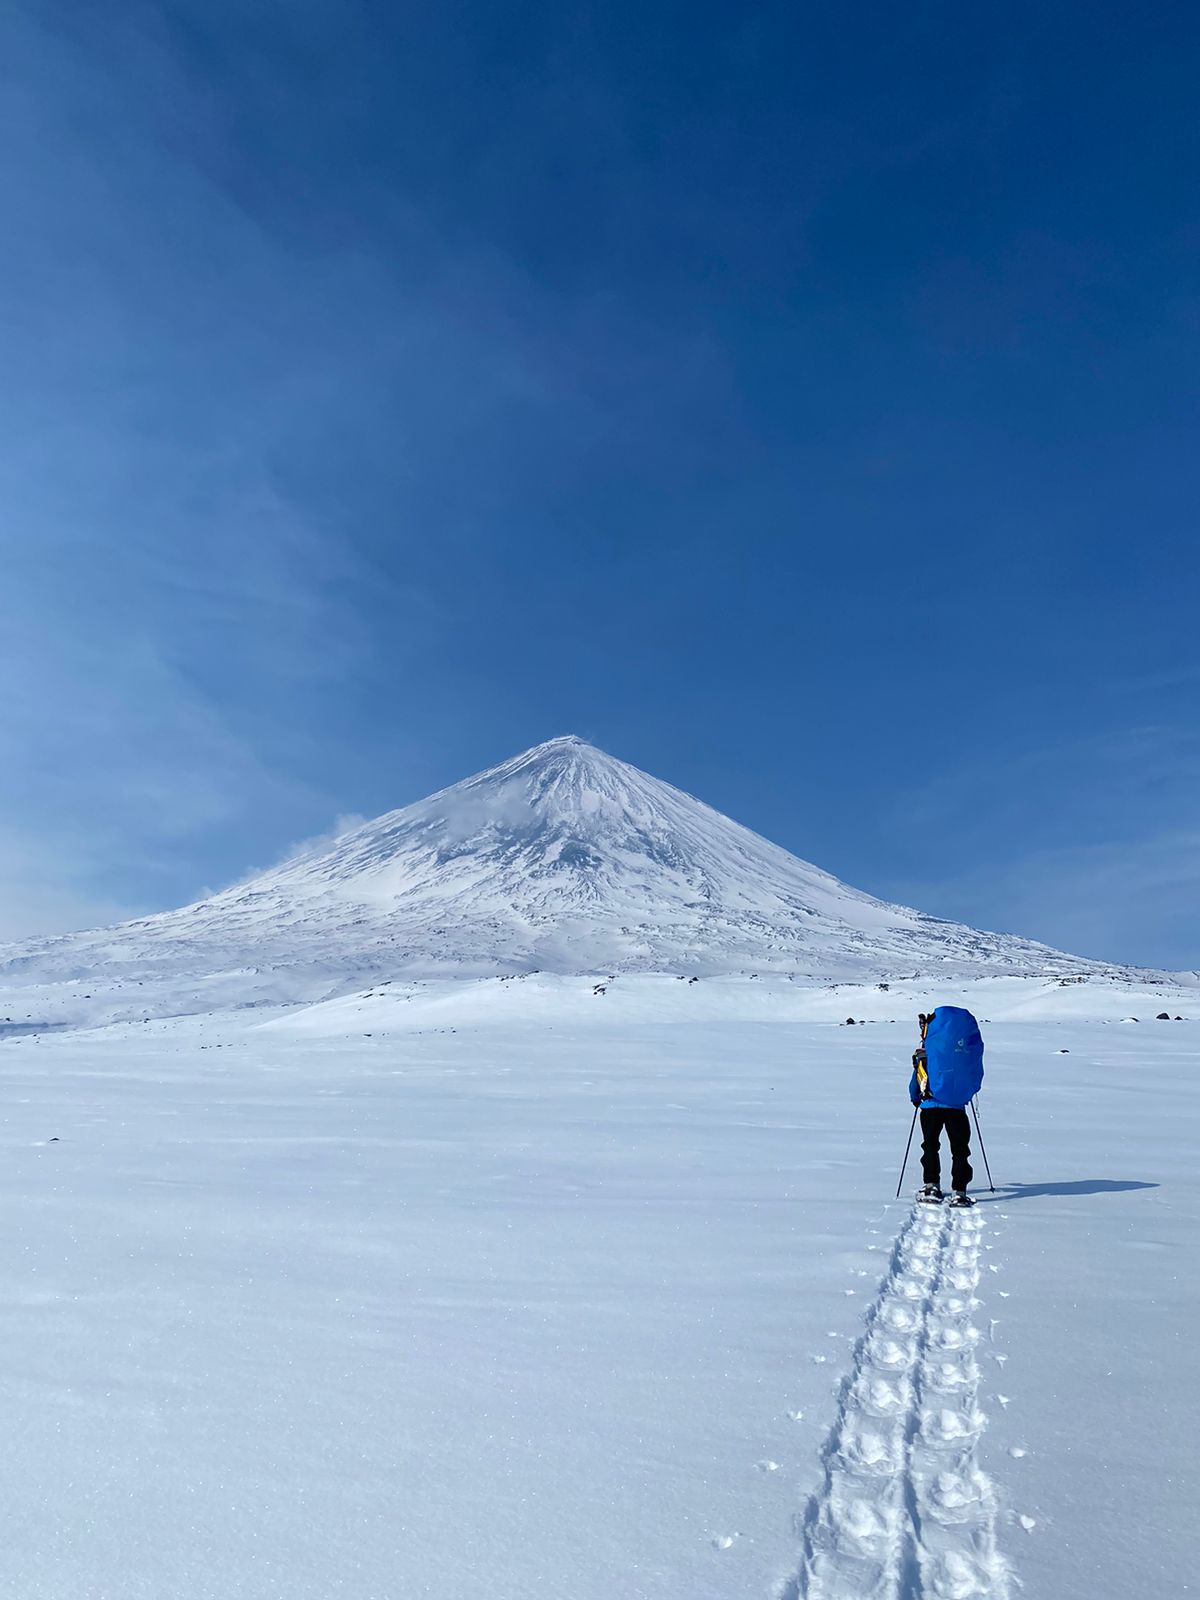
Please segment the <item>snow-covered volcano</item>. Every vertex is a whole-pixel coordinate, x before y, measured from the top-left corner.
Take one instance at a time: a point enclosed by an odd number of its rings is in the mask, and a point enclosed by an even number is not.
[[[694,798],[570,735],[552,740],[404,809],[384,815],[233,888],[180,910],[121,925],[0,950],[0,983],[77,980],[170,988],[185,1006],[238,999],[313,999],[386,978],[475,977],[528,972],[705,974],[775,971],[818,980],[859,980],[931,972],[968,977],[999,973],[1081,973],[1098,967],[1021,938],[983,933],[875,899],[786,852]]]

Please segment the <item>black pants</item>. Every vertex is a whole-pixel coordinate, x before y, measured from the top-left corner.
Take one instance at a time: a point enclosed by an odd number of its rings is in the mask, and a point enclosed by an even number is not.
[[[940,1135],[944,1126],[948,1137],[952,1159],[952,1188],[965,1191],[974,1176],[969,1158],[970,1124],[966,1109],[948,1109],[936,1107],[923,1107],[920,1114],[923,1139],[922,1150],[922,1164],[924,1183],[940,1186]]]

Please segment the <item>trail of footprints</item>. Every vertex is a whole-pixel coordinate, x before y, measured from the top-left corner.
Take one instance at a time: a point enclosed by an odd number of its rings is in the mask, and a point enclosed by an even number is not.
[[[1009,1573],[996,1544],[997,1507],[993,1487],[976,1463],[975,1452],[985,1421],[977,1403],[979,1330],[973,1324],[984,1221],[977,1210],[959,1211],[917,1205],[895,1241],[889,1270],[855,1349],[852,1368],[841,1389],[837,1415],[824,1449],[825,1482],[810,1504],[804,1524],[805,1556],[801,1573],[787,1592],[788,1600],[1009,1600]]]

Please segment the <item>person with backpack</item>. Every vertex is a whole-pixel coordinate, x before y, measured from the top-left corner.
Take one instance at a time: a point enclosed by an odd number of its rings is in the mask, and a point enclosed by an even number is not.
[[[974,1176],[970,1161],[970,1123],[966,1107],[982,1087],[984,1044],[975,1018],[968,1010],[944,1005],[919,1016],[922,1044],[914,1054],[909,1091],[911,1103],[919,1109],[922,1132],[922,1170],[924,1185],[916,1199],[926,1203],[942,1202],[940,1144],[942,1129],[946,1131],[951,1155],[952,1206],[968,1206],[974,1203],[966,1191]]]

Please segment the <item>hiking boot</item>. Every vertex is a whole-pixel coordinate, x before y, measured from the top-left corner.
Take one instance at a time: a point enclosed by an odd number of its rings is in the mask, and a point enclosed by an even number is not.
[[[955,1190],[950,1200],[950,1205],[956,1207],[969,1207],[974,1205],[975,1201],[967,1194],[965,1190]]]

